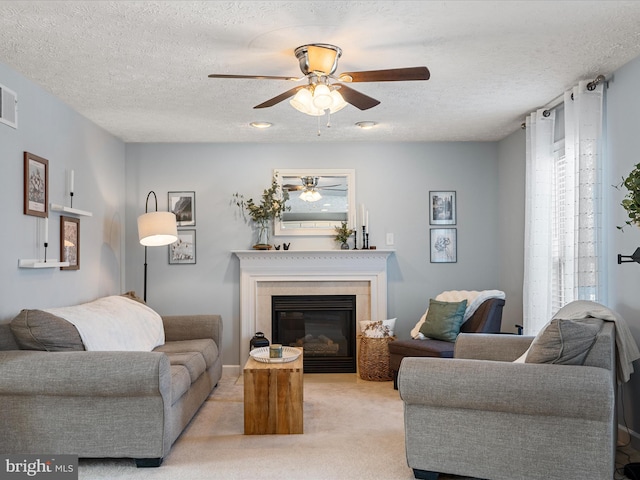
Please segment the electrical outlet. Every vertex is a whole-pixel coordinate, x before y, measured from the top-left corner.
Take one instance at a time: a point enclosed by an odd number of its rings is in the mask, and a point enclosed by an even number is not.
[[[392,233],[387,233],[386,236],[386,245],[393,245],[394,243],[394,234]]]

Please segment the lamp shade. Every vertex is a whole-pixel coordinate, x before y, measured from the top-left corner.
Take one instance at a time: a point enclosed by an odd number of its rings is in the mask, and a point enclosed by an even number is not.
[[[177,225],[175,213],[170,212],[149,212],[138,217],[138,230],[140,243],[145,246],[161,246],[173,243],[178,240],[177,231]]]

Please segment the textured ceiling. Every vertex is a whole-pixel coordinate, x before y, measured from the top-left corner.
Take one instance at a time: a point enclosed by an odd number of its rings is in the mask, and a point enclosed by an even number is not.
[[[640,2],[634,1],[471,1],[163,1],[0,1],[0,60],[70,105],[74,109],[126,142],[307,142],[340,141],[496,141],[517,130],[528,112],[548,103],[578,81],[609,74],[640,54]],[[344,50],[336,72],[420,66],[425,64],[432,73],[429,81],[351,84],[353,88],[382,102],[366,112],[349,106],[331,117],[331,128],[326,128],[326,120],[298,113],[286,101],[270,108],[255,111],[252,107],[293,87],[290,82],[274,80],[209,79],[209,73],[300,76],[293,49],[306,43],[332,43]],[[274,127],[261,131],[248,126],[251,121],[271,121]],[[353,125],[360,120],[380,123],[375,129],[362,130]]]

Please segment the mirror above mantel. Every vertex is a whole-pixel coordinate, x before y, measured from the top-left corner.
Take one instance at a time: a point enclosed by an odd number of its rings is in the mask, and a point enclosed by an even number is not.
[[[283,189],[289,193],[288,205],[291,209],[284,212],[282,218],[274,223],[274,234],[282,236],[336,236],[335,228],[340,226],[343,221],[353,228],[355,224],[355,169],[276,169],[278,182]]]

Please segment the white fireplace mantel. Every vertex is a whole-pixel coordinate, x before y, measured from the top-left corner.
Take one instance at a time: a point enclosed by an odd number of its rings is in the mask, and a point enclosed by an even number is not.
[[[343,282],[366,281],[370,286],[370,315],[373,320],[387,319],[387,259],[395,250],[330,250],[324,251],[308,250],[237,250],[232,252],[240,259],[240,361],[242,366],[249,356],[249,343],[256,330],[258,315],[258,287],[261,282]]]

